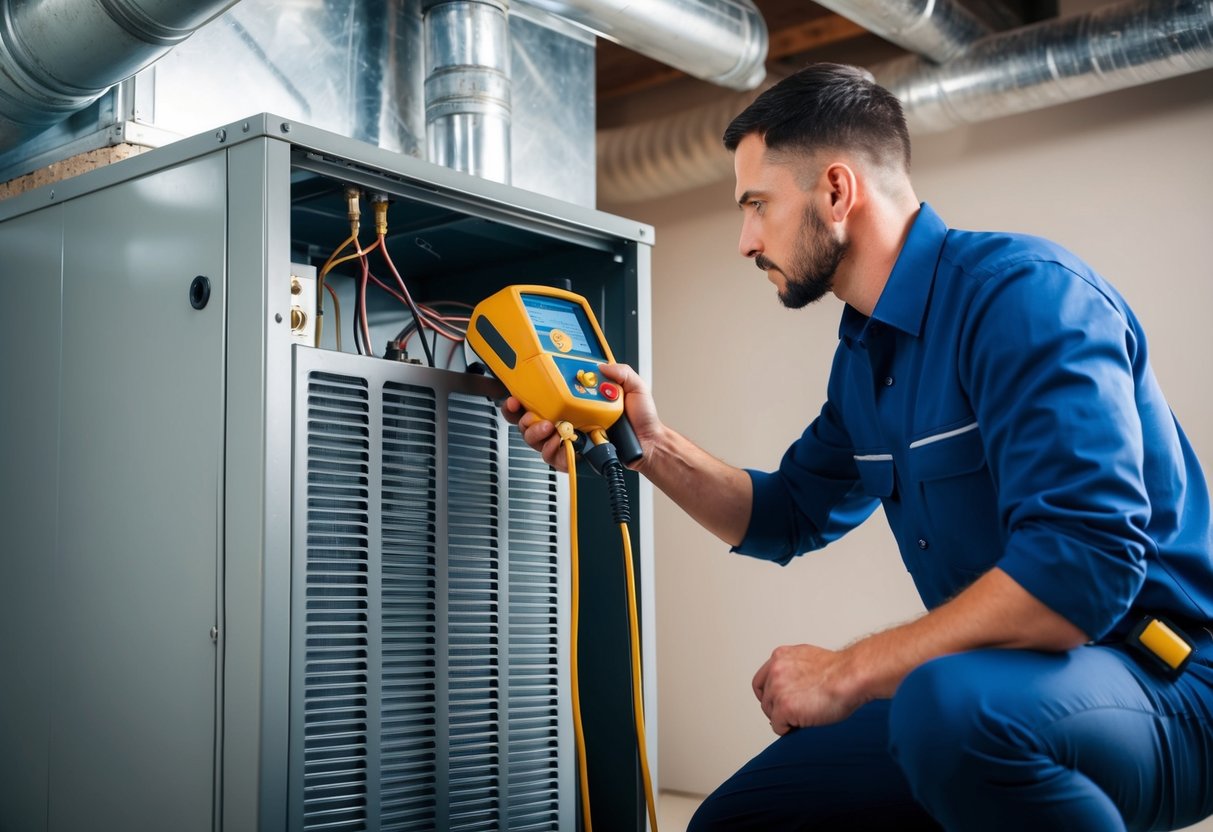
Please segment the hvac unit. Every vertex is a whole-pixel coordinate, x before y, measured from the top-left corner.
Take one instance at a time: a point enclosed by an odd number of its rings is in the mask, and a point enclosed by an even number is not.
[[[590,299],[618,358],[648,370],[649,227],[445,169],[265,114],[0,203],[0,357],[3,550],[0,559],[0,830],[571,830],[578,824],[569,684],[567,486],[499,415],[500,383],[465,368],[470,357],[456,340],[421,346],[404,304],[372,284],[362,298],[355,258],[317,289],[318,269],[349,233],[347,188],[362,193],[364,246],[374,240],[371,196],[389,205],[386,247],[413,297],[457,321],[458,310],[513,282],[571,288]],[[601,482],[585,473],[582,486],[582,687],[596,823],[610,829],[643,829],[644,804],[633,741],[623,567]],[[629,473],[642,620],[652,622],[650,491]],[[655,703],[651,628],[645,628],[646,699]],[[356,354],[354,329],[362,308],[373,356]],[[388,341],[406,345],[410,356],[382,357]]]

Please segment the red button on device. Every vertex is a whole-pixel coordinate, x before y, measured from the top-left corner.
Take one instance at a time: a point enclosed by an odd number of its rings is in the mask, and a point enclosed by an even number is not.
[[[620,394],[619,388],[614,384],[603,382],[605,383],[600,384],[598,389],[603,397],[610,401],[616,400]]]

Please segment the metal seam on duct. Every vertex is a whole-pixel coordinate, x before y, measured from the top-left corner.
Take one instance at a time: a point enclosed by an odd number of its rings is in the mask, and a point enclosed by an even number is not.
[[[969,45],[993,32],[992,28],[955,0],[897,0],[893,2],[878,2],[874,0],[818,0],[819,4],[858,24],[879,37],[937,62],[945,62],[963,53]]]
[[[134,34],[145,43],[171,48],[187,38],[195,30],[188,28],[182,29],[162,25],[138,7],[137,3],[129,0],[98,0],[99,4],[103,7],[112,19],[120,23],[127,32]]]

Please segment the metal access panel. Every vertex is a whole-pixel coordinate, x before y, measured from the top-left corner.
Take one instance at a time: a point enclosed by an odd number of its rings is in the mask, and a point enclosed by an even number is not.
[[[221,518],[225,232],[225,160],[213,156],[194,159],[153,176],[122,182],[0,223],[0,249],[6,254],[0,282],[7,299],[0,307],[0,477],[4,486],[0,507],[0,628],[0,830],[156,829],[169,817],[174,829],[207,832],[213,828],[217,729],[217,653],[213,630],[217,624]],[[199,310],[189,302],[191,281],[199,274],[212,276],[210,301]]]
[[[504,394],[499,384],[487,378],[295,347],[295,378],[289,829],[346,830],[563,830],[576,825],[572,785],[572,731],[568,694],[568,594],[567,485],[504,422],[493,399]]]

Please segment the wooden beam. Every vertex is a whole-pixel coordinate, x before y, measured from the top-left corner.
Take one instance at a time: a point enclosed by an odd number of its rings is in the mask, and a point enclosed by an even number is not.
[[[828,13],[815,18],[778,29],[770,34],[767,61],[771,62],[865,35],[867,31],[857,24],[836,14]],[[611,56],[609,72],[603,73],[600,66],[600,75],[610,74],[631,75],[608,86],[600,85],[597,91],[599,100],[610,100],[653,88],[685,76],[683,72],[635,54],[626,57],[616,54]],[[625,51],[610,42],[599,41],[598,50]],[[642,65],[648,69],[629,73],[625,69],[637,69]]]
[[[827,14],[771,33],[767,61],[774,61],[822,47],[868,34],[867,30],[846,18],[836,14]]]

